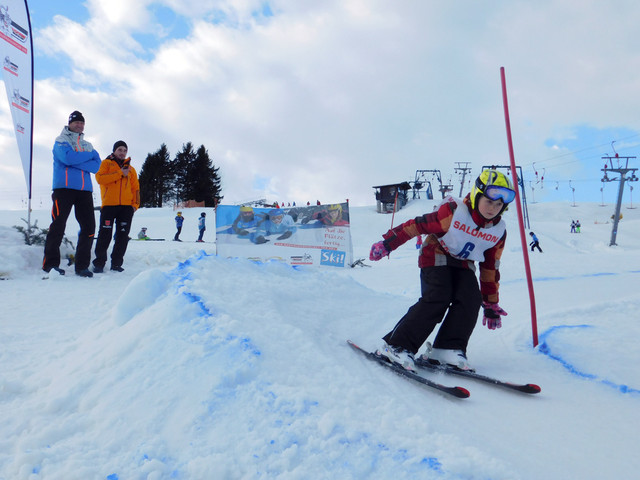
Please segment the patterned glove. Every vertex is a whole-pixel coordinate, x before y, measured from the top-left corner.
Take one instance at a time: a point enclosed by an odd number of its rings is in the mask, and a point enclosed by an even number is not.
[[[390,251],[386,248],[383,241],[379,241],[381,242],[374,243],[371,248],[370,255],[370,260],[375,261],[381,260],[385,256],[389,255]]]
[[[502,327],[501,320],[501,316],[509,315],[497,303],[493,303],[483,302],[484,315],[483,316],[483,326],[486,325],[490,330],[494,330]]]

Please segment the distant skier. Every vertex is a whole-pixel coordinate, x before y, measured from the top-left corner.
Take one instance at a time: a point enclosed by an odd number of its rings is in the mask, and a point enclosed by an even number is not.
[[[531,248],[532,253],[533,252],[535,247],[536,248],[542,253],[542,251],[540,247],[538,238],[537,237],[534,233],[535,232],[530,232],[530,236],[532,237],[532,241],[529,245]]]
[[[138,240],[148,240],[151,238],[147,236],[147,228],[143,226],[138,234]]]
[[[175,235],[173,240],[176,241],[181,241],[179,237],[181,233],[182,227],[184,220],[184,218],[181,211],[178,211],[176,216],[175,218],[175,222],[177,231]]]
[[[199,238],[198,236],[197,242],[204,242],[203,237],[204,233],[206,229],[205,221],[206,219],[206,213],[202,211],[201,215],[198,220]]]

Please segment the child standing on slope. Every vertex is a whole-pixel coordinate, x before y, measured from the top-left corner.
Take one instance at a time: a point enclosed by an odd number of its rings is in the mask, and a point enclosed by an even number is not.
[[[198,222],[199,236],[196,242],[204,242],[203,237],[206,227],[205,221],[206,219],[206,213],[202,212],[200,218],[199,216]]]
[[[484,309],[483,324],[492,330],[501,327],[501,317],[508,314],[497,304],[500,274],[498,269],[506,238],[506,224],[500,217],[516,196],[510,178],[495,170],[486,169],[477,178],[471,192],[463,199],[448,198],[433,212],[408,221],[390,230],[383,236],[384,240],[371,245],[370,260],[378,261],[415,236],[423,234],[427,236],[423,243],[419,257],[421,296],[390,332],[383,337],[384,343],[376,352],[408,370],[415,370],[414,356],[438,324],[442,323],[435,338],[432,349],[429,344],[424,359],[435,364],[446,364],[465,370],[472,370],[466,356],[468,342],[476,323],[480,306]],[[480,288],[475,273],[475,260],[480,263]]]
[[[174,237],[174,241],[181,241],[179,237],[181,233],[182,227],[184,220],[184,218],[181,211],[178,211],[176,216],[175,219],[176,229],[176,233]]]

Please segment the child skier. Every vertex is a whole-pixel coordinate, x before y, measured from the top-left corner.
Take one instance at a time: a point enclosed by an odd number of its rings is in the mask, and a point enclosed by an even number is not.
[[[434,341],[423,358],[434,364],[447,364],[463,370],[472,370],[466,356],[468,342],[476,323],[480,306],[484,309],[483,324],[492,330],[501,327],[501,317],[508,314],[498,305],[499,273],[498,268],[506,238],[506,225],[500,216],[516,196],[510,178],[495,170],[488,169],[483,171],[477,179],[470,193],[463,199],[448,198],[433,212],[408,221],[390,230],[383,236],[384,240],[371,245],[370,260],[378,261],[415,236],[423,234],[427,236],[423,243],[419,257],[421,285],[421,297],[400,320],[392,330],[383,337],[385,343],[376,352],[408,370],[415,370],[414,356],[438,324],[442,323]],[[475,274],[475,260],[480,263],[480,289]]]
[[[538,238],[537,237],[534,233],[535,232],[531,232],[529,233],[532,238],[532,240],[529,245],[531,248],[532,253],[534,250],[534,248],[537,248],[541,254],[542,252],[541,247],[540,247]]]
[[[147,236],[147,228],[143,226],[138,234],[138,240],[147,240],[151,239]]]
[[[196,242],[204,242],[203,237],[206,227],[205,220],[206,222],[206,213],[202,212],[200,218],[199,216],[198,222],[199,236]]]
[[[178,211],[176,216],[175,218],[176,230],[177,230],[173,240],[176,241],[181,241],[179,237],[181,233],[182,227],[184,220],[184,218],[181,211]]]

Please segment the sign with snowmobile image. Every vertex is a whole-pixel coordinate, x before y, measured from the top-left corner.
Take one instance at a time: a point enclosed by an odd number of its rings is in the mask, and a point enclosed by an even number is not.
[[[348,203],[280,208],[271,208],[244,206],[219,205],[216,210],[216,243],[218,256],[230,258],[245,258],[260,262],[279,261],[292,265],[309,265],[339,267],[349,266],[353,261],[352,244],[350,231]]]

